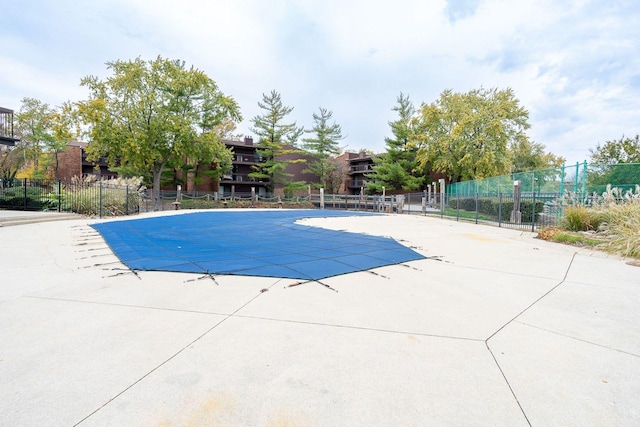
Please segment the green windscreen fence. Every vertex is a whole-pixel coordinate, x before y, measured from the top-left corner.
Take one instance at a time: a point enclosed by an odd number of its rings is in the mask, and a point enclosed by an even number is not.
[[[560,167],[536,170],[456,183],[452,183],[447,186],[447,195],[455,197],[472,197],[479,195],[490,197],[513,192],[515,181],[520,181],[521,191],[525,193],[534,193],[538,195],[573,193],[586,196],[596,193],[600,194],[606,191],[607,185],[625,190],[634,190],[636,185],[640,185],[640,163],[610,164],[606,165],[596,164],[589,164],[585,161],[574,165],[564,165]]]
[[[608,164],[604,165],[598,164],[589,164],[587,178],[587,191],[589,194],[594,193],[601,194],[605,192],[608,185],[619,188],[625,192],[630,190],[635,191],[636,186],[640,184],[640,163],[620,163],[618,164]]]

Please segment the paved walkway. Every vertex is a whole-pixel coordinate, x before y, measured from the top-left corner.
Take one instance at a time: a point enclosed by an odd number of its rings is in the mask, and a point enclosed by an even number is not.
[[[25,211],[3,210],[0,209],[0,227],[4,227],[37,223],[81,218],[81,216],[73,213],[43,212],[41,211]]]
[[[418,216],[393,215],[305,220],[306,224],[393,237],[430,258],[327,279],[319,282],[293,286],[294,280],[224,276],[210,278],[178,273],[142,272],[134,275],[123,267],[88,223],[98,220],[79,219],[0,228],[0,424],[10,426],[217,425],[275,426],[502,425],[565,426],[640,425],[640,270],[615,257],[533,239],[530,233]]]

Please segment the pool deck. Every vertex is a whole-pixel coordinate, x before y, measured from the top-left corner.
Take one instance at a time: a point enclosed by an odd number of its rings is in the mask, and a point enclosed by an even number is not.
[[[420,216],[386,215],[366,217],[304,219],[304,224],[392,237],[428,258],[303,284],[289,279],[128,271],[89,225],[104,220],[77,218],[0,227],[0,425],[15,426],[211,425],[234,426],[385,426],[389,425],[640,426],[640,271],[620,258],[593,251],[538,240],[533,233]],[[8,218],[6,211],[0,211],[0,223]]]

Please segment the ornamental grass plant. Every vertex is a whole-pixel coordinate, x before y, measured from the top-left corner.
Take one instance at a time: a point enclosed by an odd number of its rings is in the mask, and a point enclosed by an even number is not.
[[[635,191],[629,191],[620,197],[620,191],[616,192],[614,187],[614,189],[607,188],[607,192],[603,194],[603,203],[596,208],[601,211],[603,216],[603,221],[598,230],[607,237],[608,241],[604,246],[609,252],[618,253],[624,256],[640,258],[640,186],[636,186]]]
[[[575,232],[592,232],[596,242],[600,242],[597,247],[606,251],[628,257],[640,258],[640,186],[636,185],[635,189],[624,191],[616,187],[608,185],[605,192],[600,195],[595,195],[590,199],[588,204],[578,203],[570,195],[565,198],[565,207],[561,225],[563,229]]]
[[[66,186],[62,195],[62,203],[68,205],[73,212],[89,216],[95,216],[101,214],[105,216],[116,216],[138,211],[141,198],[146,188],[141,185],[142,178],[116,178],[98,182],[92,175],[82,179],[75,177],[70,184]]]
[[[561,221],[561,227],[570,231],[578,232],[583,231],[593,231],[598,230],[600,226],[604,221],[604,216],[602,212],[588,207],[584,205],[572,205],[565,208],[563,217]]]

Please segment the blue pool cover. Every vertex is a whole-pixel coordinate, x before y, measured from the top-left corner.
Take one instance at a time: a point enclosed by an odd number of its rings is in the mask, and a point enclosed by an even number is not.
[[[118,258],[132,270],[146,270],[228,275],[260,276],[312,280],[420,259],[425,257],[389,238],[380,237],[295,224],[295,221],[306,218],[374,215],[365,213],[319,210],[291,210],[249,211],[227,211],[201,212],[131,220],[107,222],[92,225],[103,237]]]

